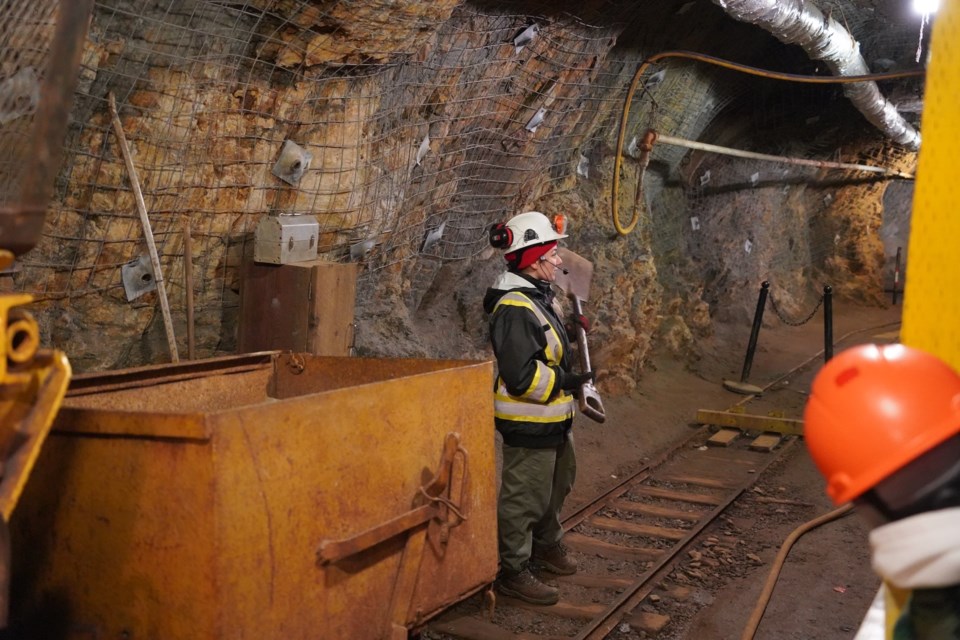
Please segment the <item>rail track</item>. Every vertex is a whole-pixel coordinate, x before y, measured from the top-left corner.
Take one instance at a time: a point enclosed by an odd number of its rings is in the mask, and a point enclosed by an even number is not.
[[[709,427],[703,427],[677,448],[637,472],[564,519],[565,544],[575,551],[581,567],[576,575],[551,577],[561,585],[561,601],[551,607],[535,606],[487,591],[483,608],[473,601],[453,610],[427,626],[433,637],[450,637],[468,640],[493,640],[497,638],[559,638],[594,639],[606,637],[614,628],[624,624],[653,634],[670,622],[669,616],[645,611],[640,606],[651,596],[684,598],[691,588],[668,579],[679,560],[700,557],[695,549],[705,543],[716,551],[711,561],[720,562],[738,550],[726,547],[720,537],[700,540],[702,534],[765,470],[791,448],[796,436],[784,436],[776,446],[748,437],[738,437],[726,446],[708,446],[712,433]],[[536,631],[544,626],[564,633],[545,636]],[[698,564],[683,573],[688,578],[698,578]],[[555,618],[545,626],[544,618]]]
[[[564,519],[564,543],[574,551],[581,567],[574,576],[543,576],[561,587],[561,600],[554,606],[537,606],[500,595],[489,589],[451,609],[426,625],[422,635],[432,640],[498,640],[505,637],[525,640],[595,640],[637,630],[654,637],[670,623],[669,608],[655,606],[663,600],[683,600],[692,596],[718,565],[735,563],[760,564],[760,559],[749,554],[735,535],[725,535],[719,525],[731,505],[760,479],[764,471],[794,449],[798,436],[769,433],[751,436],[749,431],[716,429],[705,424],[688,438]],[[764,387],[770,389],[811,375],[816,355]],[[755,397],[745,396],[731,408],[745,405]],[[842,336],[838,342],[867,329]]]

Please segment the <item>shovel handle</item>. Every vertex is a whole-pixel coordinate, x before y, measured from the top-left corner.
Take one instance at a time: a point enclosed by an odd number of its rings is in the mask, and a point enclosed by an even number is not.
[[[580,387],[578,395],[578,403],[582,414],[599,423],[603,423],[605,419],[605,413],[599,393],[592,382],[588,381]],[[584,372],[591,371],[591,366],[585,328],[576,322],[576,328],[578,348],[581,366]],[[572,303],[574,312],[577,317],[582,316],[582,305],[579,297],[570,292],[568,296]]]
[[[574,325],[576,328],[576,338],[578,345],[581,364],[584,372],[591,371],[591,365],[586,339],[586,332],[579,322],[575,322]],[[568,296],[572,303],[575,317],[582,316],[582,305],[579,297],[571,292]]]

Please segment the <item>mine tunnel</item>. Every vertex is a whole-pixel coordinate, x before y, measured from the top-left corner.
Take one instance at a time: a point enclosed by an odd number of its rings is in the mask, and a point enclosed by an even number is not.
[[[960,520],[960,350],[953,153],[960,138],[960,0],[517,0],[7,0],[0,9],[0,356],[1,481],[0,637],[18,639],[547,639],[880,638],[960,637],[956,535]]]

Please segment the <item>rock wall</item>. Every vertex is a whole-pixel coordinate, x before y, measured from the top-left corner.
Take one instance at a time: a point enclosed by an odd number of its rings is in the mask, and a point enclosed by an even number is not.
[[[108,93],[116,95],[157,238],[178,337],[184,342],[183,228],[189,220],[193,245],[198,356],[232,353],[236,344],[239,269],[261,215],[311,213],[320,224],[319,253],[330,261],[362,261],[357,304],[356,352],[369,355],[489,358],[481,298],[503,263],[485,241],[488,225],[527,209],[566,213],[574,229],[568,246],[595,263],[593,289],[586,309],[593,320],[592,353],[602,389],[615,394],[633,389],[653,349],[664,348],[679,359],[697,358],[698,339],[710,334],[714,320],[748,322],[759,280],[775,280],[783,309],[799,313],[814,300],[821,277],[829,277],[838,294],[873,303],[881,302],[883,182],[821,176],[658,145],[644,175],[639,224],[629,236],[617,236],[610,219],[612,177],[624,92],[641,59],[667,48],[689,48],[756,63],[793,66],[798,55],[752,27],[729,20],[720,8],[672,0],[656,3],[504,3],[262,0],[235,6],[200,0],[179,3],[176,11],[144,0],[106,0],[97,2],[63,170],[41,245],[21,260],[13,288],[34,293],[45,342],[64,348],[78,371],[157,363],[169,359],[155,293],[127,301],[119,269],[145,251],[133,195],[106,108]],[[651,69],[633,103],[621,170],[620,207],[631,211],[638,179],[635,140],[647,129],[734,146],[833,157],[837,148],[813,144],[804,127],[784,128],[775,137],[742,114],[783,108],[758,103],[756,84],[695,63],[677,62]],[[841,107],[835,119],[847,124],[842,156],[912,166],[916,157],[877,143],[877,134]],[[285,140],[293,140],[312,153],[311,166],[295,186],[279,181],[270,171]],[[424,234],[443,225],[442,241],[425,250]],[[534,39],[521,44],[517,37],[534,29]]]

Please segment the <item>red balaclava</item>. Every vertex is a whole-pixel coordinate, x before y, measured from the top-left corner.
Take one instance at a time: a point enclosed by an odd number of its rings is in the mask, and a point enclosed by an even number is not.
[[[510,268],[515,271],[519,271],[533,264],[540,258],[557,246],[557,242],[553,241],[541,244],[533,245],[505,254],[505,258]]]

